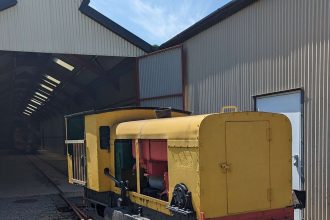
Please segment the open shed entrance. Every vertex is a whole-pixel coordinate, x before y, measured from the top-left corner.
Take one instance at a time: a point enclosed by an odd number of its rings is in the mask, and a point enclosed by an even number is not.
[[[68,170],[66,156],[67,149],[65,143],[65,121],[64,116],[73,113],[129,105],[137,105],[136,86],[135,57],[102,56],[23,52],[5,51],[0,51],[0,137],[0,208],[5,204],[15,208],[15,213],[24,212],[23,203],[16,202],[17,198],[23,198],[43,204],[54,201],[47,201],[49,195],[57,195],[62,192],[70,197],[81,196],[83,192],[82,188],[69,185],[67,175]],[[75,169],[83,171],[84,165],[78,160]],[[77,176],[77,180],[85,181],[86,178],[82,172],[82,176]],[[75,148],[75,154],[82,153],[81,149]],[[37,209],[48,214],[50,210]],[[32,219],[39,219],[44,216],[38,216]],[[55,204],[54,209],[61,205]],[[81,139],[81,134],[75,134]],[[56,215],[52,218],[61,218]],[[35,202],[30,202],[32,207]],[[72,137],[75,141],[78,137]]]
[[[30,151],[36,148],[49,148],[58,153],[64,153],[64,142],[65,138],[64,123],[64,115],[76,112],[125,105],[136,105],[136,83],[134,67],[135,63],[134,58],[78,55],[72,55],[41,53],[16,52],[0,51],[0,91],[1,111],[0,121],[2,125],[0,129],[0,149],[16,149],[22,151]]]

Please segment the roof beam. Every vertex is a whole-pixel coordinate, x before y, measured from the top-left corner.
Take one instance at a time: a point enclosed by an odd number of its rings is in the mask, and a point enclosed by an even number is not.
[[[17,4],[17,0],[1,0],[0,5],[0,11],[2,11],[14,6]]]
[[[119,25],[113,21],[96,10],[89,6],[90,0],[83,0],[83,1],[79,9],[81,13],[82,13],[96,22],[115,33],[124,39],[136,46],[140,48],[146,52],[150,52],[154,49],[153,48],[150,44],[145,41],[132,33]]]

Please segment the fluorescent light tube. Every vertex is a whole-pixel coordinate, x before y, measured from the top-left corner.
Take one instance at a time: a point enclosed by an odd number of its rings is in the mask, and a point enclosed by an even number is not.
[[[53,91],[53,89],[41,83],[40,86],[45,89],[51,92]]]
[[[49,75],[45,75],[46,78],[51,81],[57,84],[60,84],[61,82],[61,81]]]
[[[66,62],[58,58],[54,58],[54,62],[70,71],[73,71],[74,69],[74,67]]]

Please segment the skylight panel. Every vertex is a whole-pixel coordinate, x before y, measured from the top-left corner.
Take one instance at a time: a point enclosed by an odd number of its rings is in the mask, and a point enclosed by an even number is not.
[[[33,105],[29,104],[27,105],[35,109],[37,109],[37,107]]]
[[[31,99],[31,103],[32,102],[38,105],[42,105],[42,103],[34,99]]]
[[[32,115],[26,112],[23,112],[24,115],[30,116]]]
[[[23,111],[30,114],[32,114],[32,112],[27,110]]]
[[[53,89],[41,83],[40,86],[45,89],[51,92],[53,92]]]
[[[44,79],[43,81],[53,87],[57,87],[57,84],[55,84],[49,81]]]
[[[32,111],[32,112],[36,111],[36,110],[28,106],[27,105],[26,110]]]
[[[32,96],[37,100],[39,101],[40,100],[42,102],[46,101],[46,99],[44,99],[36,95]]]
[[[54,62],[70,71],[73,71],[74,69],[74,67],[66,62],[58,58],[54,58]]]
[[[46,78],[52,82],[56,84],[60,84],[61,82],[61,81],[49,75],[45,75]]]
[[[48,99],[48,97],[38,92],[35,92],[35,95],[37,95],[45,99]]]

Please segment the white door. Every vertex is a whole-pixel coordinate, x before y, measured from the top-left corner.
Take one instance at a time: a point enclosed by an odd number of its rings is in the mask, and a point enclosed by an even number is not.
[[[287,116],[290,120],[292,127],[292,176],[292,185],[293,189],[299,190],[303,190],[304,175],[303,174],[303,164],[302,157],[303,159],[302,141],[301,137],[302,127],[301,96],[302,98],[301,91],[294,91],[296,92],[280,93],[280,94],[261,96],[256,98],[256,111],[268,112],[281,113]],[[302,212],[299,210],[295,210],[294,216],[295,216],[294,220],[302,220]]]

